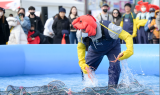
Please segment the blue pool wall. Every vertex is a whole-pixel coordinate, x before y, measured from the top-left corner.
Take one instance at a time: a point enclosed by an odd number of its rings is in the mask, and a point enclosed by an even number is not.
[[[77,49],[77,45],[55,45],[51,44],[53,45],[4,45],[0,46],[0,77],[12,76],[21,75],[31,75],[50,74],[69,74],[82,73],[78,64]],[[134,55],[130,57],[127,61],[129,67],[132,71],[134,74],[153,75],[158,75],[159,77],[159,45],[154,44],[152,45],[147,44],[139,45],[141,44],[137,44],[135,45],[134,46]],[[108,72],[109,62],[106,56],[105,55],[101,63],[96,72],[96,73],[101,74],[107,74]],[[126,50],[126,46],[122,44],[121,49],[122,51]]]

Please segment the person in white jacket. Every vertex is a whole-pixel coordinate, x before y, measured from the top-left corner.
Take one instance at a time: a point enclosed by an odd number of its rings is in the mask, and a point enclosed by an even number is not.
[[[18,24],[18,20],[16,18],[12,17],[8,17],[7,20],[10,27],[14,27],[11,29],[11,32],[9,38],[8,45],[23,44],[27,44],[28,42],[26,36],[26,35],[23,30],[20,24]]]
[[[56,14],[53,18],[49,18],[46,22],[44,28],[45,28],[43,33],[47,38],[50,44],[53,44],[53,39],[54,35],[55,35],[53,30],[52,27],[54,20],[57,16]]]

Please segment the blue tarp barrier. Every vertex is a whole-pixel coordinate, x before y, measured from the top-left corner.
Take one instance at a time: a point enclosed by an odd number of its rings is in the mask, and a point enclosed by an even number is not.
[[[78,64],[77,49],[77,45],[7,45],[3,46],[0,46],[0,77],[6,76],[25,75],[49,74],[66,74],[81,73],[80,68]],[[128,59],[127,60],[130,69],[132,69],[132,72],[138,74],[155,75],[159,75],[159,45],[151,44],[153,45],[144,45],[136,44],[138,45],[134,45],[134,55]],[[107,74],[108,72],[109,62],[106,56],[104,56],[104,58],[97,70],[96,73]],[[126,46],[125,45],[121,45],[122,47],[122,51],[126,50]]]

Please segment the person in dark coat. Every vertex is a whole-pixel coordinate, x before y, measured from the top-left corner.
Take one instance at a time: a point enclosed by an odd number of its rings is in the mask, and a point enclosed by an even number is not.
[[[10,31],[8,23],[6,20],[6,17],[4,15],[5,11],[6,10],[0,7],[0,45],[5,45],[6,43],[7,42],[8,42],[10,34]]]
[[[118,9],[114,9],[112,12],[113,19],[113,23],[118,26],[120,26],[121,18],[121,14]]]
[[[56,18],[53,24],[52,28],[55,34],[54,40],[54,44],[61,44],[61,43],[63,36],[63,31],[65,31],[65,36],[66,44],[70,44],[69,38],[70,30],[70,24],[69,19],[65,16],[66,12],[67,11],[63,8],[62,7],[59,11],[59,13],[58,18]]]
[[[44,27],[40,18],[41,17],[36,16],[35,13],[35,7],[31,6],[28,8],[29,14],[30,12],[29,16],[31,24],[33,24],[34,25],[36,30],[41,31],[39,32],[43,34],[44,28]]]

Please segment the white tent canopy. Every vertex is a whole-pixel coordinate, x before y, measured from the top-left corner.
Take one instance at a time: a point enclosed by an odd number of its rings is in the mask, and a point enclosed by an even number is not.
[[[160,6],[160,1],[158,0],[152,0],[152,4],[156,4],[154,5]]]
[[[26,10],[27,11],[28,11],[28,7],[30,6],[34,6],[36,9],[36,11],[41,11],[41,7],[48,7],[48,16],[49,18],[54,16],[54,15],[58,13],[58,6],[63,6],[66,10],[66,16],[68,17],[70,10],[72,6],[76,6],[78,10],[78,14],[79,16],[84,14],[84,4],[85,3],[74,0],[21,0],[21,6],[25,8]]]
[[[8,18],[9,14],[13,14],[13,16],[16,16],[17,14],[16,10],[20,7],[20,0],[0,0],[0,7],[6,8],[5,9],[6,13],[5,14],[6,18],[7,16]]]

